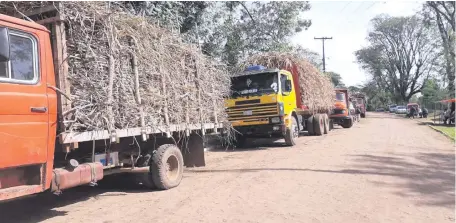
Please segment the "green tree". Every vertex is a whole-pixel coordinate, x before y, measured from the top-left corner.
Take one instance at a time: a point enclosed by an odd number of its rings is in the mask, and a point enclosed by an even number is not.
[[[400,103],[408,102],[412,96],[419,92],[423,89],[425,80],[429,78],[434,70],[436,62],[438,58],[438,46],[429,29],[417,16],[405,17],[393,17],[382,15],[375,18],[371,21],[373,28],[368,37],[369,45],[355,52],[359,64],[361,64],[362,68],[368,71],[373,81],[378,82],[379,87],[386,89],[392,95],[395,102]]]
[[[162,1],[164,2],[156,1],[127,1],[123,2],[111,2],[114,4],[119,5],[129,10],[132,14],[136,14],[149,17],[164,27],[179,30],[180,33],[184,34],[195,28],[197,24],[202,23],[204,14],[213,6],[213,2],[195,1]]]
[[[291,50],[288,50],[303,58],[310,62],[313,65],[319,70],[321,71],[322,69],[322,64],[321,55],[318,53],[306,48],[301,47],[303,46],[297,45],[299,46],[293,46]]]
[[[335,87],[345,87],[345,85],[342,80],[342,78],[339,73],[333,72],[326,72],[326,74],[330,77],[332,82]]]
[[[419,102],[428,107],[432,105],[435,102],[441,100],[446,99],[450,96],[448,92],[438,84],[439,82],[438,80],[434,79],[430,79],[425,82],[424,87],[422,91],[422,95],[420,98]]]
[[[455,74],[455,25],[455,1],[429,1],[425,3],[424,12],[426,20],[437,26],[442,41],[443,53],[445,62],[444,65],[446,77],[448,81],[448,89],[450,93],[454,96],[455,84],[454,86]]]
[[[250,55],[261,52],[274,51],[292,51],[294,47],[290,45],[290,38],[296,33],[306,29],[312,24],[309,20],[299,18],[301,13],[310,9],[309,3],[305,2],[272,2],[227,2],[218,8],[217,13],[213,16],[223,20],[218,27],[212,34],[219,39],[213,42],[222,43],[217,46],[221,47],[209,54],[220,57],[231,66],[235,66],[240,61]],[[205,45],[215,46],[212,41],[205,41]]]
[[[246,57],[259,52],[274,51],[292,51],[293,47],[290,43],[290,38],[296,33],[307,29],[311,24],[310,20],[301,18],[301,13],[310,9],[310,4],[306,2],[266,2],[256,1],[250,2],[232,1],[230,2],[115,2],[115,4],[121,5],[134,13],[147,16],[164,26],[180,32],[190,42],[199,44],[204,53],[219,59],[231,66],[235,66]]]

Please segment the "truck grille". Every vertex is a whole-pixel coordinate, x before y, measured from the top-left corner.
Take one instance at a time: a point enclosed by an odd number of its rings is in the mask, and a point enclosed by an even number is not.
[[[227,108],[227,112],[229,121],[239,121],[241,120],[245,122],[249,122],[262,121],[268,120],[268,117],[274,117],[279,115],[278,107],[278,103],[269,103],[267,104],[261,104],[241,105]]]

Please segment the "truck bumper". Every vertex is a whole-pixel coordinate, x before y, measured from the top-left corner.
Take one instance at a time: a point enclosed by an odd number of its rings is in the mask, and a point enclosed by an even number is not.
[[[282,137],[285,135],[286,131],[286,126],[283,124],[266,124],[265,125],[261,125],[239,126],[235,126],[234,129],[239,132],[242,136],[250,138],[267,138],[278,137]]]
[[[333,122],[335,124],[343,124],[346,120],[350,120],[352,118],[349,116],[330,116],[330,118]]]

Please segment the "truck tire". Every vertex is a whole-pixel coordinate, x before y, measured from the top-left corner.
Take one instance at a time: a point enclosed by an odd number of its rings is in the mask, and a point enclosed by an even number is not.
[[[149,170],[149,173],[143,173],[137,174],[135,175],[136,179],[136,181],[140,183],[145,187],[152,190],[157,189],[152,179],[151,173]],[[152,154],[148,154],[142,157],[138,161],[137,165],[141,167],[149,166],[150,168],[150,163],[152,158]]]
[[[314,116],[310,116],[307,120],[306,122],[307,132],[308,130],[308,135],[312,136],[312,135],[316,134],[314,132]]]
[[[324,124],[323,115],[319,114],[315,114],[317,115],[314,115],[314,129],[315,135],[320,136],[324,134]]]
[[[291,122],[292,120],[291,127],[290,127],[286,129],[285,140],[285,144],[288,146],[292,146],[296,145],[296,141],[295,141],[299,136],[299,128],[298,123],[295,116],[291,116]]]
[[[153,155],[150,165],[150,171],[153,183],[158,189],[165,190],[178,186],[182,180],[183,174],[184,165],[183,156],[180,150],[176,145],[172,144],[166,144],[159,146]]]
[[[323,114],[324,124],[324,134],[328,134],[331,129],[330,128],[330,123],[328,122],[330,122],[329,118],[327,114]]]
[[[344,120],[344,121],[342,125],[343,128],[351,128],[353,125],[353,120],[351,119],[348,119]]]

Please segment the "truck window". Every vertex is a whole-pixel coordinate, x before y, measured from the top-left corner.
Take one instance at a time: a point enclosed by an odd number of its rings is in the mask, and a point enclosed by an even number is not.
[[[0,62],[0,78],[7,78],[8,76],[8,63],[6,62]]]
[[[32,36],[25,34],[21,34],[14,32],[10,32],[10,61],[6,63],[0,63],[0,79],[4,81],[13,82],[24,82],[29,83],[37,80],[37,60],[37,53],[36,40]]]
[[[345,94],[343,93],[337,92],[336,95],[336,100],[339,101],[344,102],[345,100]]]
[[[281,87],[281,91],[284,92],[285,92],[286,86],[285,86],[286,84],[287,76],[283,74],[281,74],[280,77]]]
[[[232,83],[231,88],[232,97],[263,94],[277,93],[279,89],[278,82],[278,72],[272,72],[270,73],[263,73],[250,75],[238,76],[231,78]]]

